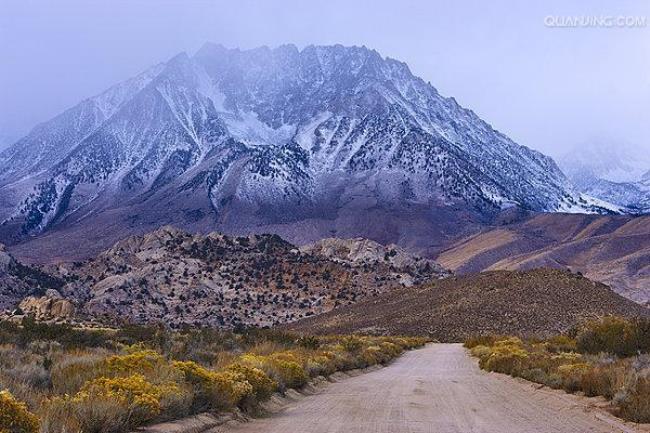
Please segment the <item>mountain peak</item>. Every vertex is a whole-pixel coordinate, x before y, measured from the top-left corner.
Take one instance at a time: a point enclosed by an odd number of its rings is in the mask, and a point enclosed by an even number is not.
[[[300,50],[294,45],[239,50],[207,43],[192,57],[182,52],[161,67],[109,89],[105,96],[94,97],[47,123],[0,157],[0,190],[9,200],[0,215],[24,234],[39,233],[54,226],[83,225],[107,213],[123,215],[127,227],[154,226],[171,221],[206,230],[218,228],[233,232],[249,232],[266,227],[276,228],[301,221],[332,221],[349,214],[355,227],[362,227],[363,215],[373,209],[405,211],[414,207],[427,216],[434,209],[463,209],[478,218],[489,218],[504,209],[512,206],[535,211],[603,211],[597,204],[580,197],[550,158],[515,143],[450,98],[442,97],[433,87],[411,73],[407,65],[363,46],[311,45]],[[352,229],[350,235],[367,234]]]

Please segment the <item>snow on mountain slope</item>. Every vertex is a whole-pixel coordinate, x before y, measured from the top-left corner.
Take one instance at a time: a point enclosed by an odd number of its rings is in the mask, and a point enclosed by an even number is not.
[[[4,196],[7,225],[19,225],[22,233],[38,233],[65,221],[67,225],[81,224],[90,216],[143,203],[170,204],[155,215],[168,219],[175,210],[218,226],[229,218],[241,225],[305,220],[346,210],[346,218],[364,220],[358,204],[370,208],[393,209],[415,204],[424,208],[461,207],[486,216],[512,206],[535,211],[612,212],[607,204],[581,198],[551,158],[516,143],[413,74],[405,63],[382,56],[366,47],[310,46],[300,51],[293,45],[242,51],[208,43],[192,57],[183,54],[76,106],[39,127],[0,155],[0,196]],[[212,216],[207,217],[202,209],[179,208],[182,199],[191,204],[209,200]]]
[[[645,213],[650,212],[650,181],[648,176],[650,165],[650,152],[624,144],[601,141],[596,141],[569,152],[559,159],[559,164],[568,177],[579,190],[589,195],[616,205],[634,213]]]

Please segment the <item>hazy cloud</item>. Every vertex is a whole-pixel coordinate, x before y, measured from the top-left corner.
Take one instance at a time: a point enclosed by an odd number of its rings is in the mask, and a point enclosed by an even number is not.
[[[575,145],[587,145],[595,137],[611,137],[613,142],[620,141],[650,148],[650,26],[548,26],[568,21],[562,17],[650,17],[650,1],[560,1],[538,2],[500,1],[369,1],[331,0],[327,2],[292,1],[171,1],[3,0],[0,15],[0,136],[13,138],[76,103],[181,51],[193,52],[207,40],[231,47],[250,48],[261,45],[277,46],[283,43],[365,45],[376,49],[384,55],[406,61],[414,72],[432,83],[443,95],[452,96],[518,142],[556,155]]]

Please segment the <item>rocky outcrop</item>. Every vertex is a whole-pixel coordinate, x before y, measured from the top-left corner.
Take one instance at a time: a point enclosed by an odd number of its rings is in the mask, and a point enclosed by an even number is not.
[[[421,283],[430,278],[432,273],[436,274],[438,278],[443,278],[452,274],[436,262],[411,253],[394,244],[385,246],[372,240],[361,238],[344,239],[334,238],[327,238],[299,248],[301,251],[312,254],[316,254],[330,259],[357,266],[368,265],[387,264],[397,271],[403,271],[408,270],[409,278],[405,278],[406,286],[410,286]]]
[[[35,267],[25,265],[16,260],[12,255],[7,252],[4,246],[0,243],[0,312],[11,310],[15,308],[21,300],[27,296],[41,296],[47,288],[58,288],[62,286],[63,281]]]
[[[83,314],[113,320],[117,318],[135,322],[163,322],[173,326],[181,326],[185,324],[231,328],[239,326],[273,326],[328,311],[338,306],[351,304],[387,291],[437,279],[445,274],[436,263],[408,254],[395,247],[385,247],[365,240],[343,241],[353,252],[334,254],[329,247],[302,250],[276,235],[257,235],[233,237],[214,232],[206,236],[193,234],[168,226],[149,233],[124,239],[92,260],[60,267],[58,271],[69,277],[63,293],[83,302]],[[338,240],[330,240],[322,245],[335,245]]]
[[[38,320],[67,321],[74,318],[76,310],[75,305],[69,300],[63,298],[58,291],[50,289],[46,291],[45,296],[39,297],[29,296],[22,300],[19,305],[19,309],[24,315],[33,316]]]

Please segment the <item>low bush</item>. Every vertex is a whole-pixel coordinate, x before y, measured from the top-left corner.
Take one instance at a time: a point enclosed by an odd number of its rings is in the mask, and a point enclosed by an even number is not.
[[[35,415],[28,411],[26,404],[18,401],[7,391],[0,391],[0,432],[15,433],[36,433],[39,429],[39,423],[38,419]]]
[[[562,382],[561,382],[563,389],[569,392],[575,392],[582,389],[583,381],[583,376],[593,368],[585,363],[576,363],[574,364],[568,364],[560,365],[557,369],[557,373],[561,378]]]
[[[341,336],[301,337],[280,331],[252,330],[222,331],[207,329],[186,329],[171,332],[162,326],[143,327],[133,326],[120,330],[77,330],[69,326],[47,325],[28,320],[20,326],[0,321],[0,389],[8,389],[21,403],[7,393],[0,395],[0,433],[30,432],[39,430],[32,421],[40,421],[40,433],[124,433],[149,423],[178,418],[202,411],[223,411],[238,407],[251,412],[275,392],[304,386],[310,378],[367,366],[386,363],[406,350],[421,346],[427,341],[420,338]],[[18,419],[30,421],[24,425],[18,424]],[[30,408],[38,417],[28,414]],[[14,423],[6,427],[7,419]]]
[[[246,379],[245,375],[241,373],[233,371],[228,371],[218,372],[207,369],[192,361],[181,362],[173,362],[172,366],[183,373],[185,380],[193,386],[193,391],[194,399],[192,407],[196,410],[205,410],[209,409],[218,410],[230,409],[236,406],[246,397],[253,394],[253,387]]]
[[[627,357],[650,351],[650,319],[645,318],[643,319],[629,320],[614,316],[608,316],[603,318],[586,322],[576,330],[577,350],[584,353],[607,353],[614,354],[621,357]]]
[[[240,375],[251,385],[252,389],[251,395],[257,403],[266,400],[277,390],[278,384],[270,378],[261,370],[257,368],[241,364],[235,363],[227,367],[227,371]]]
[[[629,375],[622,390],[615,395],[614,400],[618,407],[620,415],[624,418],[635,422],[644,423],[650,422],[650,370],[644,370],[639,372],[635,372]]]
[[[582,392],[588,396],[600,395],[612,400],[620,416],[634,422],[650,422],[650,355],[638,355],[646,350],[646,342],[650,337],[644,334],[650,331],[647,320],[630,321],[615,317],[607,317],[602,319],[587,322],[575,331],[575,339],[565,335],[560,335],[544,340],[531,339],[524,341],[515,337],[477,337],[468,340],[465,345],[474,357],[478,358],[480,368],[519,377],[554,388],[561,388],[568,392]]]
[[[66,431],[72,426],[77,426],[84,432],[119,432],[158,419],[168,419],[183,416],[189,413],[189,393],[176,383],[154,384],[147,381],[144,376],[137,374],[129,377],[99,378],[86,383],[76,395],[56,397],[47,402],[44,426],[47,431]]]
[[[485,359],[484,366],[486,370],[491,371],[508,374],[515,376],[519,375],[527,366],[526,362],[528,358],[528,352],[517,345],[504,344],[502,345],[495,345],[489,356]]]
[[[497,341],[502,340],[507,337],[488,334],[480,335],[471,337],[467,339],[464,343],[464,347],[470,349],[474,348],[476,346],[492,346]]]

